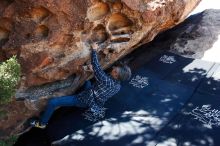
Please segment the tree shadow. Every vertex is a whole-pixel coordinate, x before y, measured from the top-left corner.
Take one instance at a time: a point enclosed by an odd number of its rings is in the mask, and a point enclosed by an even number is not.
[[[193,107],[198,104],[207,104],[195,99],[197,99],[192,95],[199,94],[204,94],[203,98],[211,96],[211,95],[203,93],[201,89],[208,80],[219,86],[220,82],[212,77],[206,77],[207,73],[212,69],[205,70],[201,68],[196,68],[192,69],[189,69],[188,72],[184,71],[180,73],[190,81],[184,82],[172,81],[165,77],[163,81],[171,82],[176,86],[181,86],[183,89],[185,83],[188,92],[193,89],[192,94],[186,95],[189,97],[184,97],[177,93],[164,91],[161,89],[156,88],[154,92],[148,92],[150,93],[129,90],[123,91],[127,93],[127,97],[123,96],[115,97],[107,104],[109,110],[105,120],[94,124],[84,129],[81,129],[73,133],[66,136],[62,139],[53,143],[57,145],[81,145],[79,146],[88,145],[122,145],[136,146],[149,145],[160,145],[162,144],[169,145],[173,144],[178,145],[213,145],[218,141],[218,137],[214,136],[217,131],[206,127],[197,121],[193,121],[193,117],[188,117],[182,113],[182,109],[188,109],[187,105],[189,104]],[[191,138],[185,136],[191,131]],[[210,103],[216,100],[210,99]],[[187,98],[184,100],[179,100],[182,98]],[[189,124],[192,120],[194,124]],[[128,94],[132,94],[130,98]],[[194,86],[189,88],[192,84]],[[160,84],[159,80],[157,84]],[[134,94],[131,92],[137,92]],[[151,95],[154,98],[150,98]],[[193,83],[197,82],[196,85]],[[198,133],[203,133],[199,135]]]

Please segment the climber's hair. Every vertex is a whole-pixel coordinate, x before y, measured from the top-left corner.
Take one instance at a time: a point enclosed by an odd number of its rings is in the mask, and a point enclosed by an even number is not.
[[[120,64],[116,66],[119,68],[118,74],[118,78],[117,79],[121,81],[125,81],[130,79],[132,74],[131,71],[130,67],[124,64]]]

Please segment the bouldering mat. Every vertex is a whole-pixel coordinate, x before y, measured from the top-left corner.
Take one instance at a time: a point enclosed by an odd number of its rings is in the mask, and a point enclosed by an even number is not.
[[[165,78],[168,74],[159,75],[160,71],[156,75],[155,73],[156,71],[148,67],[149,64],[145,66],[134,72],[130,81],[123,83],[121,91],[106,104],[107,109],[108,108],[107,112],[106,119],[100,122],[94,124],[84,129],[81,129],[59,141],[56,143],[67,143],[67,145],[71,144],[83,146],[84,145],[103,145],[107,146],[114,145],[129,145],[138,138],[143,140],[137,142],[141,144],[146,143],[170,121],[178,112],[185,103],[192,95],[196,87],[198,86],[199,82],[196,82],[197,84],[193,84],[193,86],[187,86],[183,84],[180,84],[161,79],[162,75]],[[182,62],[178,62],[179,66],[188,61],[181,59]],[[174,64],[174,67],[170,67],[170,73],[178,66]],[[189,64],[193,61],[190,59]],[[164,63],[159,62],[164,66]],[[179,71],[184,74],[182,70]],[[184,78],[184,75],[180,76]],[[152,60],[158,60],[158,56],[157,59]]]
[[[220,100],[219,96],[207,94],[195,93],[191,99],[184,107],[178,115],[164,128],[160,132],[156,137],[152,139],[153,140],[147,144],[156,144],[157,146],[168,145],[173,145],[184,146],[188,145],[193,146],[218,146],[220,143],[219,134],[220,136],[220,108],[219,106]]]

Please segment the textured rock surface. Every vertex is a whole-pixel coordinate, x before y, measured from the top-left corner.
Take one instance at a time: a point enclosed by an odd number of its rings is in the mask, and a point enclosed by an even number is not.
[[[220,29],[220,10],[214,9],[209,9],[207,10],[206,10],[201,13],[191,16],[178,26],[166,31],[155,38],[155,40],[150,43],[148,48],[146,49],[153,49],[157,50],[161,49],[164,50],[168,50],[175,53],[176,54],[187,57],[200,59],[204,57],[205,52],[210,49],[212,49],[214,44],[219,41]],[[213,59],[209,61],[215,61],[214,57]]]
[[[10,109],[11,105],[16,111],[12,110],[8,110],[8,114],[1,120],[0,129],[0,137],[17,133],[22,128],[21,123],[31,116],[39,113],[43,106],[45,99],[54,96],[58,96],[72,93],[90,74],[83,71],[83,66],[87,64],[90,56],[89,48],[86,37],[91,36],[92,40],[98,42],[103,49],[99,52],[101,59],[101,63],[105,69],[118,59],[129,53],[140,45],[151,41],[158,33],[174,26],[183,21],[200,0],[133,0],[79,0],[75,1],[71,0],[64,0],[60,1],[50,0],[4,0],[0,2],[0,59],[3,60],[15,54],[17,55],[22,66],[22,79],[18,87],[16,98],[25,98],[25,101],[13,102],[3,109]]]

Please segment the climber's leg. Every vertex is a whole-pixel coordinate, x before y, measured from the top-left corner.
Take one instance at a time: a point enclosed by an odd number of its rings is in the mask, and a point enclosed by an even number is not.
[[[50,99],[48,102],[47,106],[43,115],[44,116],[42,116],[40,121],[36,121],[31,123],[32,126],[40,128],[44,128],[48,122],[54,111],[56,109],[59,107],[64,106],[72,106],[81,107],[85,107],[87,106],[83,104],[74,96],[62,96],[64,97],[59,97]],[[41,125],[43,127],[40,127]],[[39,124],[40,126],[38,126]]]

